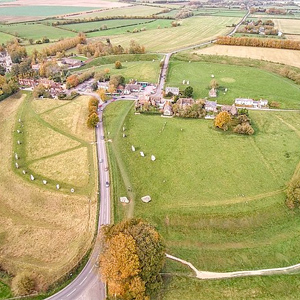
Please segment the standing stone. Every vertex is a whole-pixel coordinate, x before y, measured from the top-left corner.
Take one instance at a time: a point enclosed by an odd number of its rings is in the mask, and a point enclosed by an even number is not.
[[[47,181],[45,180],[43,180],[43,184],[46,185],[47,183]]]
[[[36,180],[35,179],[33,175],[30,175],[31,182],[32,181]]]
[[[74,193],[75,192],[74,188],[71,188],[71,193]]]
[[[151,155],[151,160],[154,161],[156,160],[156,157],[153,155]]]
[[[22,172],[25,176],[26,172],[24,169]]]
[[[131,148],[134,153],[135,151],[136,150],[134,146],[132,144]]]
[[[18,119],[18,122],[21,123],[21,119]]]
[[[17,143],[19,146],[21,144],[20,140],[18,140]]]
[[[125,136],[127,135],[123,133],[123,138],[127,137]]]
[[[125,127],[123,125],[123,131],[125,131]]]
[[[56,186],[57,191],[58,190],[60,189],[60,185],[58,183]]]
[[[21,133],[20,130],[17,130],[17,133]]]
[[[187,82],[187,85],[189,85],[189,79]]]
[[[19,167],[18,163],[15,163],[16,168],[18,169]]]
[[[186,82],[184,79],[182,83],[184,85]]]
[[[19,158],[16,152],[15,154],[15,159],[18,160]]]
[[[143,153],[141,150],[140,155],[143,157],[145,157],[144,151]]]

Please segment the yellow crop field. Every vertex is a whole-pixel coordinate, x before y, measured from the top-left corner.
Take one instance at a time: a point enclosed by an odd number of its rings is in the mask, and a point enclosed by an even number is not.
[[[284,33],[289,34],[300,34],[300,20],[288,19],[276,19],[272,20],[274,21],[275,28],[278,28],[278,30]]]
[[[261,48],[254,47],[236,46],[218,45],[214,45],[214,46],[201,49],[196,51],[198,54],[217,55],[223,56],[223,55],[246,58],[256,59],[269,61],[281,63],[294,66],[296,67],[300,67],[300,51],[296,50],[281,49]]]

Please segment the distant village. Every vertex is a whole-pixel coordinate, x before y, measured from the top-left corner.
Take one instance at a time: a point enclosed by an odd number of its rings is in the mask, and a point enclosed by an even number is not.
[[[120,84],[114,88],[114,92],[110,91],[110,80],[96,81],[92,78],[90,78],[72,88],[67,88],[65,83],[57,82],[52,79],[44,78],[37,76],[26,77],[24,76],[19,76],[18,83],[21,89],[32,90],[41,85],[48,91],[47,97],[57,99],[61,99],[60,95],[81,94],[91,94],[100,89],[104,90],[106,95],[115,98],[117,97],[135,99],[135,107],[136,113],[155,112],[167,117],[177,116],[196,117],[202,117],[208,119],[214,119],[216,114],[221,111],[226,111],[233,116],[237,115],[239,107],[254,108],[268,108],[268,100],[261,99],[257,100],[246,98],[235,98],[233,105],[222,105],[217,103],[217,100],[211,100],[217,98],[218,92],[217,86],[209,89],[206,99],[195,100],[191,97],[184,97],[178,87],[173,87],[167,86],[162,94],[157,94],[157,85],[152,83],[133,80],[126,84]],[[68,57],[55,60],[58,67],[64,70],[70,70],[83,66],[84,62],[80,60]],[[12,60],[7,52],[0,52],[0,65],[5,68],[7,72],[11,72],[12,64]],[[31,67],[33,72],[39,72],[41,64],[33,64]],[[189,85],[189,81],[184,80],[183,84]]]

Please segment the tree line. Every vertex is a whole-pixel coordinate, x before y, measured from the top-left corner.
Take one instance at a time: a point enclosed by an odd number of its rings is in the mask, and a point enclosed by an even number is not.
[[[222,36],[217,38],[216,44],[227,45],[246,46],[257,47],[276,48],[283,49],[300,50],[300,41],[292,40],[270,39],[255,38],[245,37],[236,37]]]
[[[74,24],[92,22],[105,21],[110,20],[129,19],[174,19],[174,17],[168,16],[148,15],[150,16],[129,16],[123,15],[125,16],[116,16],[110,17],[112,16],[102,17],[95,17],[80,19],[74,19],[62,20],[56,21],[52,23],[52,26],[57,26],[70,24]]]

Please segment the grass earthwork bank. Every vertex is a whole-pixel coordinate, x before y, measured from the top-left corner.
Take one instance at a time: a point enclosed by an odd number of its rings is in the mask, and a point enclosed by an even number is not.
[[[95,229],[97,204],[95,179],[94,150],[90,143],[94,141],[94,134],[85,128],[85,122],[88,98],[79,98],[71,102],[67,102],[43,99],[35,100],[28,96],[19,94],[0,102],[0,135],[1,141],[0,148],[2,155],[0,159],[1,172],[0,181],[0,220],[1,224],[0,263],[3,269],[14,275],[24,271],[33,273],[36,278],[38,290],[43,290],[74,267],[90,248]],[[34,174],[35,180],[30,182],[30,174]],[[55,184],[60,184],[61,189],[57,192]],[[47,179],[47,185],[43,185],[42,179]],[[74,195],[70,191],[71,186],[75,188]],[[16,161],[20,165],[18,170],[15,166]],[[15,159],[16,152],[19,159]],[[26,169],[26,174],[21,173]],[[19,117],[22,122],[18,122]]]
[[[151,115],[134,115],[132,109],[124,120],[124,113],[130,109],[130,103],[123,102],[110,105],[105,113],[104,121],[107,126],[114,149],[109,145],[111,161],[114,161],[113,172],[119,172],[117,181],[124,177],[124,182],[129,182],[132,190],[128,196],[135,201],[125,207],[118,203],[118,198],[126,193],[124,186],[114,191],[116,216],[121,219],[124,214],[132,214],[136,217],[141,217],[156,225],[166,240],[168,252],[193,263],[199,270],[220,272],[277,267],[298,263],[297,249],[300,241],[298,233],[300,229],[299,213],[289,211],[284,205],[285,197],[284,190],[287,182],[291,179],[300,162],[299,113],[269,112],[250,112],[256,132],[254,136],[248,137],[222,132],[214,129],[212,121],[174,118],[167,119]],[[213,282],[199,281],[190,278],[172,277],[166,287],[165,299],[206,299],[208,294],[210,299],[242,299],[246,293],[254,293],[258,299],[282,299],[283,294],[289,295],[291,300],[297,291],[289,286],[299,278],[295,276],[284,277],[247,278]],[[188,275],[190,271],[179,264],[167,262],[166,272]],[[139,198],[149,194],[153,200],[145,205]],[[278,286],[286,290],[276,295],[278,280],[282,280]],[[126,138],[122,138],[122,125],[126,128]],[[151,153],[157,157],[155,163],[150,160]],[[131,152],[131,145],[136,147],[136,152]],[[139,151],[143,151],[146,156],[141,158]]]
[[[183,61],[172,60],[169,65],[169,72],[167,77],[166,86],[177,86],[183,90],[188,86],[182,84],[183,80],[189,80],[190,84],[194,89],[194,98],[203,98],[208,97],[209,85],[211,78],[211,74],[217,80],[220,86],[217,99],[219,104],[233,104],[235,98],[240,98],[267,99],[269,102],[274,101],[279,102],[282,108],[289,108],[300,109],[300,87],[288,79],[267,71],[257,68],[207,62],[192,62],[190,63]],[[225,93],[224,88],[229,90]]]

